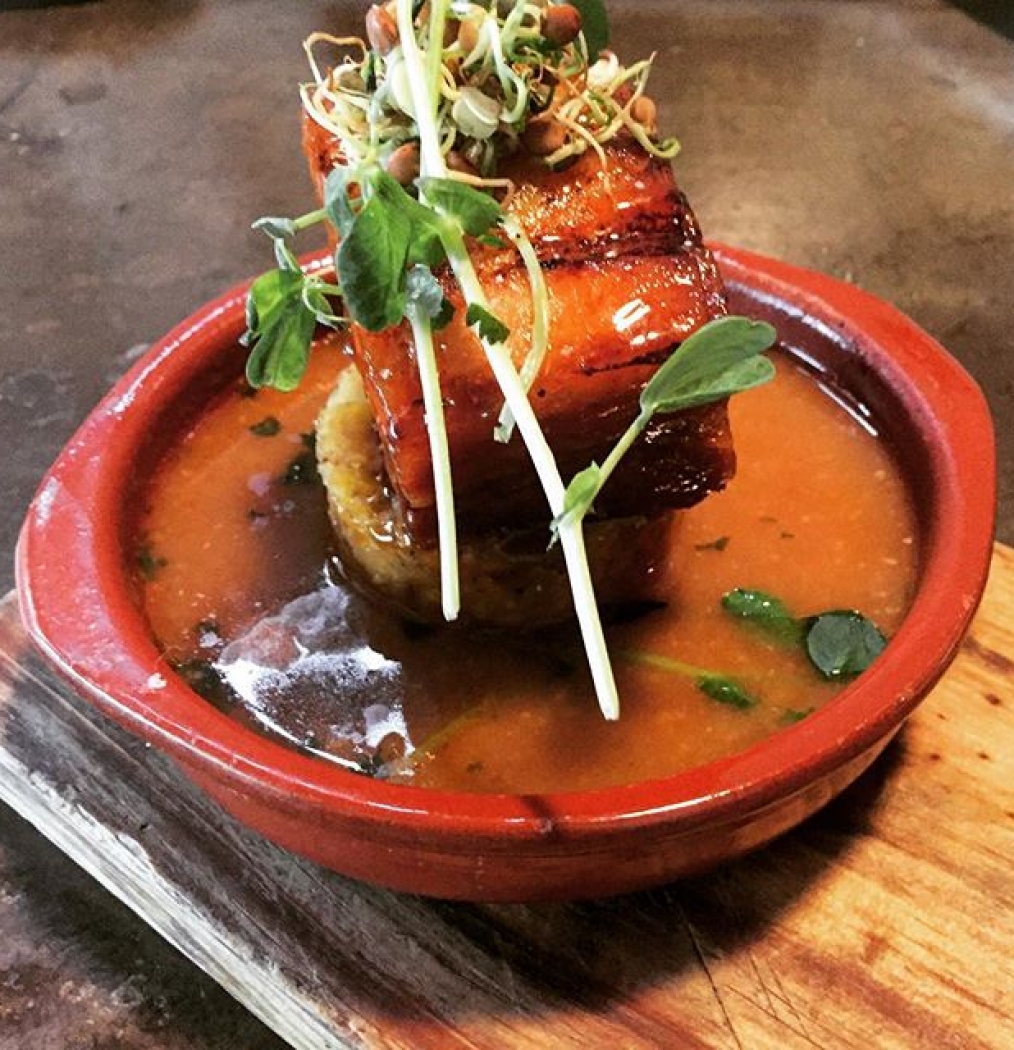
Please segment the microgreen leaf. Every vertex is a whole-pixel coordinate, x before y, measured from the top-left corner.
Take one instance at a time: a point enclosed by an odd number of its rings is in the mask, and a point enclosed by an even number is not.
[[[297,257],[285,240],[277,238],[273,239],[273,247],[278,269],[298,275],[302,276],[302,271]]]
[[[827,679],[845,679],[854,677],[866,670],[886,646],[886,638],[873,622],[856,610],[833,610],[809,617],[795,617],[781,600],[762,591],[734,589],[722,597],[722,607],[732,615],[749,623],[780,642],[801,646],[815,668]]]
[[[253,229],[263,232],[272,239],[285,239],[295,236],[297,229],[295,222],[291,218],[279,217],[262,217],[252,224]]]
[[[408,272],[406,278],[406,290],[408,301],[417,305],[424,315],[432,319],[441,317],[447,302],[441,285],[429,268],[421,265],[414,265]]]
[[[831,679],[852,678],[865,671],[886,647],[886,638],[875,625],[859,612],[852,610],[840,610],[825,613],[813,618],[806,635],[806,651],[811,661],[824,677]]]
[[[418,264],[433,269],[440,265],[447,258],[438,229],[439,217],[427,209],[422,207],[410,197],[405,197],[418,211],[413,213],[414,217],[408,255],[406,261],[409,266]]]
[[[565,521],[575,519],[579,520],[587,514],[601,486],[601,468],[594,462],[572,478],[565,492],[564,505],[562,512],[554,518],[551,524],[552,545],[558,538],[560,528]]]
[[[246,379],[252,387],[271,386],[284,391],[292,390],[297,386],[305,371],[316,320],[315,314],[303,301],[303,273],[280,268],[263,274],[254,281],[248,294],[247,307],[248,331],[244,340],[252,348],[246,364]]]
[[[363,181],[371,198],[383,201],[385,207],[398,210],[411,225],[407,265],[423,264],[433,268],[445,260],[445,253],[441,241],[442,224],[444,220],[430,207],[422,204],[407,192],[405,188],[390,175],[375,166],[364,174]]]
[[[440,234],[440,216],[411,197],[397,181],[377,167],[329,176],[325,188],[326,208],[342,239],[336,257],[336,266],[349,312],[355,321],[371,331],[378,331],[400,322],[405,313],[407,269],[416,265],[434,267],[444,260]],[[359,186],[364,203],[357,207],[349,192],[353,185]]]
[[[466,312],[466,325],[475,328],[480,338],[491,344],[500,344],[506,341],[510,334],[510,329],[498,318],[486,308],[476,303],[470,303]]]
[[[725,593],[721,600],[722,608],[731,615],[743,620],[775,640],[785,644],[798,644],[803,640],[804,626],[789,610],[781,600],[763,591],[738,588]]]
[[[340,315],[336,314],[328,297],[329,294],[336,295],[340,294],[340,289],[326,286],[318,279],[314,277],[305,277],[303,284],[302,297],[304,304],[314,315],[317,322],[333,328],[337,328],[344,324],[347,319]]]
[[[759,700],[747,691],[736,679],[729,676],[716,674],[707,674],[697,678],[695,683],[698,689],[711,699],[723,704],[734,707],[740,710],[746,710],[757,706]]]
[[[407,261],[408,265],[425,265],[432,269],[439,265],[445,260],[446,256],[441,237],[443,219],[432,209],[419,203],[396,182],[388,191],[388,198],[395,202],[405,213],[412,225],[412,230]]]
[[[421,193],[426,202],[459,222],[465,233],[474,237],[485,235],[503,216],[502,208],[491,195],[459,181],[448,178],[429,177],[418,180]]]
[[[608,14],[604,0],[569,0],[580,12],[582,20],[582,30],[588,50],[589,59],[592,63],[597,59],[601,51],[609,45],[610,33]]]
[[[634,663],[641,664],[693,679],[696,688],[710,698],[718,702],[744,710],[756,706],[761,702],[759,698],[749,692],[737,678],[722,672],[696,666],[675,658],[643,650],[630,649],[619,651],[618,655]]]
[[[346,237],[356,216],[349,194],[349,187],[353,182],[354,170],[338,164],[328,175],[324,184],[323,194],[324,206],[331,221],[340,237]]]
[[[770,361],[758,355],[772,346],[777,338],[774,328],[763,322],[755,322],[743,317],[730,316],[712,320],[689,336],[658,370],[642,392],[640,399],[642,411],[668,413],[702,405],[762,384],[773,378],[774,368]]]
[[[573,479],[566,493],[572,509],[558,516],[553,524],[555,536],[562,519],[580,518],[590,509],[595,497],[656,412],[673,412],[712,402],[768,381],[775,374],[771,363],[758,355],[774,343],[777,332],[769,325],[739,317],[724,317],[709,322],[686,339],[659,369],[641,393],[639,414],[627,429],[603,463],[593,474],[583,471]],[[571,489],[580,478],[580,487],[572,496]],[[589,486],[594,476],[595,488]]]
[[[398,207],[391,207],[381,192],[372,197],[360,210],[339,247],[336,257],[336,265],[349,313],[356,322],[371,331],[381,331],[399,323],[404,315],[406,301],[405,272],[412,226],[408,217]]]

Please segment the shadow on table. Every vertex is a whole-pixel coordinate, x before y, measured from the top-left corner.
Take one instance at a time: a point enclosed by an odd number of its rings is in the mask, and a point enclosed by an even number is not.
[[[519,987],[531,989],[540,1009],[568,1008],[601,1013],[617,1002],[637,999],[642,992],[658,985],[677,991],[679,978],[697,971],[710,983],[709,960],[728,957],[751,944],[767,935],[787,912],[845,856],[857,835],[870,825],[885,787],[904,760],[905,744],[901,735],[860,780],[801,827],[759,851],[708,874],[658,889],[599,901],[545,905],[472,905],[426,902],[435,919],[474,943],[483,958],[500,958]],[[463,1003],[462,1017],[468,1016],[468,1003]]]

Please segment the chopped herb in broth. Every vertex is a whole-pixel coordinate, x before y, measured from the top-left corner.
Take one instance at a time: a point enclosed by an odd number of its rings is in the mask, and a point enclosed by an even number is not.
[[[855,677],[867,669],[886,647],[886,638],[874,623],[857,610],[833,610],[802,617],[794,616],[780,599],[764,592],[738,588],[723,595],[722,606],[728,612],[781,644],[802,646],[814,667],[827,679],[846,679]]]
[[[776,382],[730,405],[740,466],[728,490],[671,519],[666,575],[668,605],[646,604],[615,619],[606,630],[624,706],[621,720],[609,724],[599,716],[578,633],[565,627],[526,635],[425,627],[407,622],[353,592],[334,569],[323,494],[304,442],[345,358],[317,351],[302,386],[291,395],[263,389],[255,399],[224,396],[215,403],[155,473],[136,549],[155,553],[162,562],[150,578],[139,559],[135,568],[144,609],[166,656],[190,683],[235,717],[303,751],[364,774],[417,785],[474,791],[536,792],[585,789],[667,775],[737,751],[808,716],[828,701],[877,645],[868,627],[892,635],[907,610],[917,568],[915,520],[901,479],[887,450],[800,368],[780,354]],[[281,428],[269,442],[250,430],[270,414]],[[296,460],[306,464],[298,485],[283,481]],[[338,352],[343,336],[324,341]]]
[[[249,427],[250,431],[257,436],[262,437],[272,437],[278,434],[282,430],[281,425],[277,418],[272,416],[268,416]]]
[[[729,541],[729,536],[721,536],[712,541],[698,544],[696,544],[694,550],[701,551],[712,550],[718,552],[723,552],[728,545]]]
[[[139,571],[146,580],[153,580],[161,569],[167,564],[166,559],[154,553],[149,544],[142,544],[139,548],[136,557],[136,564]]]
[[[760,703],[759,699],[747,692],[737,680],[731,677],[718,675],[708,675],[697,678],[697,686],[705,695],[717,702],[742,710],[748,710],[756,706]]]
[[[806,647],[809,658],[817,669],[828,679],[848,679],[856,676],[868,668],[886,646],[886,639],[880,630],[868,619],[854,610],[840,610],[819,615],[810,622],[806,634]]]
[[[736,588],[722,596],[722,606],[732,616],[739,619],[774,640],[784,644],[797,645],[803,640],[803,626],[800,620],[793,616],[781,600],[767,593],[743,588]]]

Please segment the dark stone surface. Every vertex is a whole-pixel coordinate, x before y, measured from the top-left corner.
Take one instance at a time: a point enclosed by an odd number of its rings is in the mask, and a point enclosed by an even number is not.
[[[294,82],[303,75],[299,42],[311,28],[351,28],[360,3],[182,0],[110,0],[0,12],[0,435],[3,506],[0,515],[0,591],[9,587],[15,533],[39,476],[111,381],[140,350],[201,302],[266,264],[266,244],[247,227],[255,215],[302,211],[310,199],[299,150]],[[1014,366],[1009,329],[1014,303],[1014,57],[1010,5],[969,0],[703,0],[675,3],[614,3],[616,43],[624,56],[659,49],[654,87],[664,125],[680,134],[685,148],[676,170],[708,235],[850,279],[897,304],[949,347],[984,385],[996,415],[1001,457],[1000,538],[1014,543]],[[0,1049],[269,1047],[278,1042],[17,819],[0,814]]]

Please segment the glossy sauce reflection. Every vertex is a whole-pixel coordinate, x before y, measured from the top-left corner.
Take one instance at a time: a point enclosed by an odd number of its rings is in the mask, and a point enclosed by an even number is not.
[[[328,567],[328,533],[323,496],[310,466],[312,422],[343,361],[338,340],[315,354],[308,380],[295,395],[230,390],[200,419],[156,473],[137,550],[144,608],[167,657],[200,687],[221,697],[212,663],[230,683],[227,702],[234,715],[294,744],[352,768],[428,786],[481,791],[541,792],[590,788],[666,775],[742,749],[829,701],[838,688],[821,680],[798,652],[780,647],[732,622],[719,606],[722,593],[738,586],[772,591],[801,615],[836,608],[858,608],[891,635],[904,616],[914,583],[918,554],[914,519],[902,481],[886,449],[806,374],[782,356],[776,383],[733,400],[731,411],[739,468],[728,490],[673,518],[666,607],[609,629],[624,713],[615,725],[602,722],[573,632],[507,637],[425,629],[397,620],[345,588]],[[645,652],[736,675],[763,702],[748,711],[723,706],[700,693],[692,680],[642,663]]]

